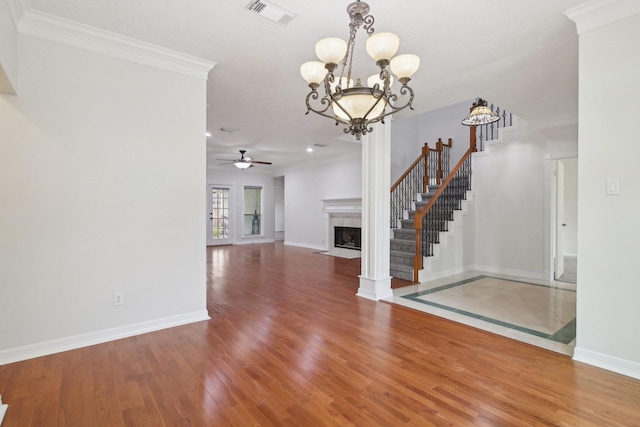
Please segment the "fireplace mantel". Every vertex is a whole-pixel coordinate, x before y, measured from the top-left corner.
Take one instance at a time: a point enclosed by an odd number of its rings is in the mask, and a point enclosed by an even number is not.
[[[323,199],[324,206],[323,211],[329,214],[354,214],[361,215],[362,207],[362,202],[361,198],[344,198],[340,199]]]

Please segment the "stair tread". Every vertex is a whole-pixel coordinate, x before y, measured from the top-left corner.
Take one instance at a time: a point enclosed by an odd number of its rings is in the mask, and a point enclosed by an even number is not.
[[[395,265],[389,269],[394,270],[400,271],[413,273],[413,266],[401,265]]]

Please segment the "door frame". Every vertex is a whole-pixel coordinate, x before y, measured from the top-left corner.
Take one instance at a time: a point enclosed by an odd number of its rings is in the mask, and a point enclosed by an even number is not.
[[[230,245],[235,243],[234,238],[234,232],[235,226],[234,222],[235,216],[234,203],[233,199],[234,195],[234,186],[227,184],[206,184],[206,191],[206,245],[209,246]],[[213,239],[212,216],[213,199],[212,194],[213,189],[223,189],[228,190],[229,197],[228,234],[228,238],[224,239]]]
[[[548,156],[550,163],[548,184],[550,188],[549,207],[550,208],[548,212],[549,218],[548,226],[547,230],[549,238],[548,242],[547,265],[548,280],[553,281],[556,279],[556,267],[555,258],[558,250],[557,243],[558,236],[557,229],[558,220],[557,207],[557,200],[558,194],[557,185],[558,185],[556,176],[557,164],[561,161],[573,159],[578,159],[579,163],[579,156],[575,155],[567,155],[569,156],[555,157]]]
[[[564,272],[564,241],[565,237],[564,228],[566,225],[564,222],[565,218],[564,207],[564,165],[561,160],[555,160],[555,172],[554,177],[556,191],[555,196],[556,201],[555,208],[555,221],[554,225],[555,229],[554,268],[554,279],[557,280]]]

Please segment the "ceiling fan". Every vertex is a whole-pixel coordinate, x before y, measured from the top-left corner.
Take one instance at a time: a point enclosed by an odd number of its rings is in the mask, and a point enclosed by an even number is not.
[[[229,162],[234,164],[237,168],[242,169],[246,169],[253,166],[255,164],[260,164],[269,165],[273,164],[270,162],[256,161],[249,157],[245,157],[246,150],[238,150],[242,154],[240,159],[233,160]],[[217,159],[220,160],[229,160],[227,159]]]

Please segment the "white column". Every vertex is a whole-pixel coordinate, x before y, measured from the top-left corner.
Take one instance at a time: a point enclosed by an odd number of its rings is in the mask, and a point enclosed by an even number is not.
[[[362,199],[361,272],[357,295],[368,299],[377,300],[392,297],[390,269],[390,155],[391,119],[387,117],[386,124],[373,124],[373,131],[362,137]]]

